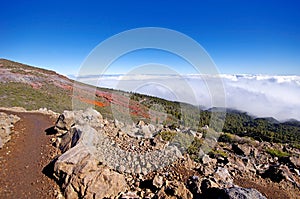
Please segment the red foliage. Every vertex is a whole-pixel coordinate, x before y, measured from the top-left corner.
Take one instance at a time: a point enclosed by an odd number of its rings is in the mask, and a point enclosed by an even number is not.
[[[103,103],[98,101],[85,98],[79,97],[78,98],[79,100],[85,103],[90,104],[101,107],[107,106]]]

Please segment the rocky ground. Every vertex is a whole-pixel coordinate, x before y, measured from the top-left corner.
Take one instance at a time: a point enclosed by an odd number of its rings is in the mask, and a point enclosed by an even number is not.
[[[50,141],[51,135],[46,135],[45,130],[53,126],[56,118],[40,113],[39,111],[35,112],[25,112],[21,110],[23,112],[14,112],[5,110],[1,110],[2,123],[5,121],[3,117],[12,119],[13,126],[9,124],[11,132],[10,134],[11,138],[0,150],[0,198],[55,198],[59,189],[55,181],[47,177],[47,168],[45,168],[54,157],[56,153],[56,149],[52,146]],[[16,120],[20,120],[17,123]]]
[[[223,137],[222,142],[212,142],[216,138],[212,135],[205,135],[201,132],[196,132],[186,128],[147,124],[141,121],[136,124],[125,124],[116,120],[109,120],[102,118],[101,114],[91,108],[84,111],[66,111],[59,115],[45,109],[29,112],[20,108],[0,110],[1,124],[0,136],[2,141],[0,152],[0,198],[127,198],[247,198],[251,199],[276,198],[299,198],[300,186],[300,150],[286,145],[256,141],[246,137],[231,136],[229,141]],[[188,145],[197,146],[198,155],[188,155],[189,150]],[[278,156],[274,155],[274,151],[281,152]],[[201,146],[193,144],[196,139]],[[208,150],[211,143],[215,144]],[[210,128],[205,127],[208,133]]]
[[[205,147],[200,147],[197,159],[193,160],[185,152],[184,148],[186,144],[192,144],[186,141],[197,139],[203,146],[207,146],[215,140],[214,136],[204,139],[202,134],[182,127],[173,129],[165,126],[155,126],[141,122],[134,124],[125,124],[115,120],[110,121],[102,118],[101,114],[94,110],[90,109],[76,112],[65,111],[59,118],[55,125],[56,137],[53,143],[60,150],[60,154],[53,162],[53,176],[60,186],[66,198],[252,198],[299,198],[300,178],[299,171],[300,167],[299,150],[286,145],[255,141],[251,139],[236,136],[231,138],[230,142],[226,141],[215,143],[214,147],[206,151]],[[275,157],[269,149],[276,151],[282,151],[289,156]],[[172,135],[173,139],[166,139],[166,135]]]

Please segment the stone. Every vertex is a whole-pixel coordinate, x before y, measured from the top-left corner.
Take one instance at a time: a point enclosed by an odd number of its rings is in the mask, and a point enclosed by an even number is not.
[[[255,189],[251,188],[231,187],[233,188],[224,189],[224,194],[223,198],[234,199],[266,199],[268,199],[264,196],[259,192]]]
[[[202,193],[205,193],[208,189],[215,188],[219,188],[219,186],[215,181],[215,179],[204,179],[201,181],[201,185],[200,188]]]
[[[218,160],[210,158],[206,153],[205,155],[203,155],[202,159],[202,163],[205,165],[214,165],[218,162],[216,161]]]
[[[232,149],[234,152],[235,153],[238,155],[245,156],[250,155],[251,149],[249,147],[239,144],[234,144],[236,143],[232,144]]]
[[[57,121],[56,122],[55,127],[61,130],[70,130],[70,129],[75,123],[75,117],[74,112],[70,111],[64,111],[59,117]]]
[[[127,183],[124,175],[110,169],[102,164],[99,159],[95,159],[93,146],[93,142],[97,142],[101,138],[96,137],[97,132],[94,128],[87,124],[93,120],[97,122],[96,118],[84,116],[82,121],[86,122],[84,126],[76,125],[71,127],[67,133],[62,136],[60,146],[62,150],[62,155],[58,157],[54,164],[54,177],[61,183],[61,187],[66,198],[106,198],[116,197],[119,193],[128,189]]]
[[[193,195],[194,198],[200,198],[201,190],[201,184],[200,180],[198,176],[192,176],[188,179],[187,186],[188,188]]]
[[[289,168],[285,165],[273,165],[269,167],[262,175],[263,178],[270,178],[272,181],[277,182],[281,182],[282,180],[286,180],[297,184],[297,183],[294,178],[292,173],[290,172]]]
[[[152,136],[152,134],[148,126],[142,126],[141,129],[141,134],[142,134],[144,138],[151,138]]]
[[[164,183],[163,178],[162,176],[158,175],[156,175],[153,180],[153,184],[157,189],[162,187]]]
[[[138,193],[132,192],[128,192],[123,194],[122,194],[120,198],[121,199],[139,199],[140,197],[136,194]]]
[[[13,126],[16,122],[20,120],[20,118],[14,115],[9,115],[5,113],[0,112],[0,150],[4,145],[4,144],[8,142],[11,138],[11,134],[12,132]]]
[[[145,122],[141,120],[139,121],[138,121],[137,125],[140,126],[144,126],[145,124]]]
[[[70,149],[58,158],[54,166],[54,173],[57,179],[63,182],[62,187],[64,191],[66,198],[80,198],[82,195],[85,198],[92,198],[96,195],[96,198],[113,197],[117,195],[121,191],[126,191],[127,187],[127,184],[124,176],[118,173],[98,164],[98,161],[93,158],[90,154],[88,150],[82,145],[77,145]]]
[[[151,145],[155,147],[155,149],[157,149],[161,150],[165,149],[166,145],[167,147],[169,143],[168,141],[164,141],[161,137],[160,135],[156,135],[152,140],[151,138]]]
[[[177,198],[192,199],[193,197],[192,193],[188,190],[182,182],[176,181],[166,181],[166,185],[156,194],[156,197],[161,198],[169,198],[169,199],[173,198]]]
[[[69,131],[75,124],[79,125],[83,125],[88,124],[93,127],[97,127],[104,122],[101,114],[95,110],[90,108],[89,108],[84,111],[65,111],[61,114],[56,122],[55,127],[58,130],[64,130]]]
[[[292,164],[295,168],[300,169],[300,157],[292,156],[290,157],[289,158],[289,159]]]
[[[233,184],[233,179],[231,175],[227,169],[226,168],[218,167],[216,172],[213,174],[215,175],[213,175],[216,180],[219,184],[221,184],[226,187],[231,187]]]

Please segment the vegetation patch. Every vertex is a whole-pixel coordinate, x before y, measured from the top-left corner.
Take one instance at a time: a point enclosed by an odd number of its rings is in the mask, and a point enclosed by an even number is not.
[[[224,158],[228,157],[228,154],[222,150],[212,150],[207,154],[210,156],[215,157],[213,158],[220,157],[224,157]]]
[[[292,155],[288,153],[281,150],[269,148],[265,151],[274,157],[282,158],[283,157],[288,157]]]

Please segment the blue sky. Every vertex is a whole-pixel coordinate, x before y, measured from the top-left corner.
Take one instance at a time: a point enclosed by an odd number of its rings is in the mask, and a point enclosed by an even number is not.
[[[71,74],[76,74],[81,64],[90,52],[94,48],[102,41],[115,34],[129,29],[143,27],[162,27],[177,30],[193,38],[203,46],[210,55],[218,67],[221,73],[232,74],[248,73],[253,74],[287,74],[300,75],[300,2],[288,0],[282,1],[269,0],[263,1],[254,0],[250,1],[233,0],[181,1],[166,0],[162,1],[57,1],[12,1],[1,1],[0,24],[0,57],[54,70],[66,75]],[[165,55],[157,55],[157,53],[142,53],[147,59],[158,58],[158,61],[163,59]],[[181,71],[182,67],[179,63],[176,67]],[[122,73],[122,70],[114,70],[115,73]],[[132,55],[132,59],[138,58]]]

